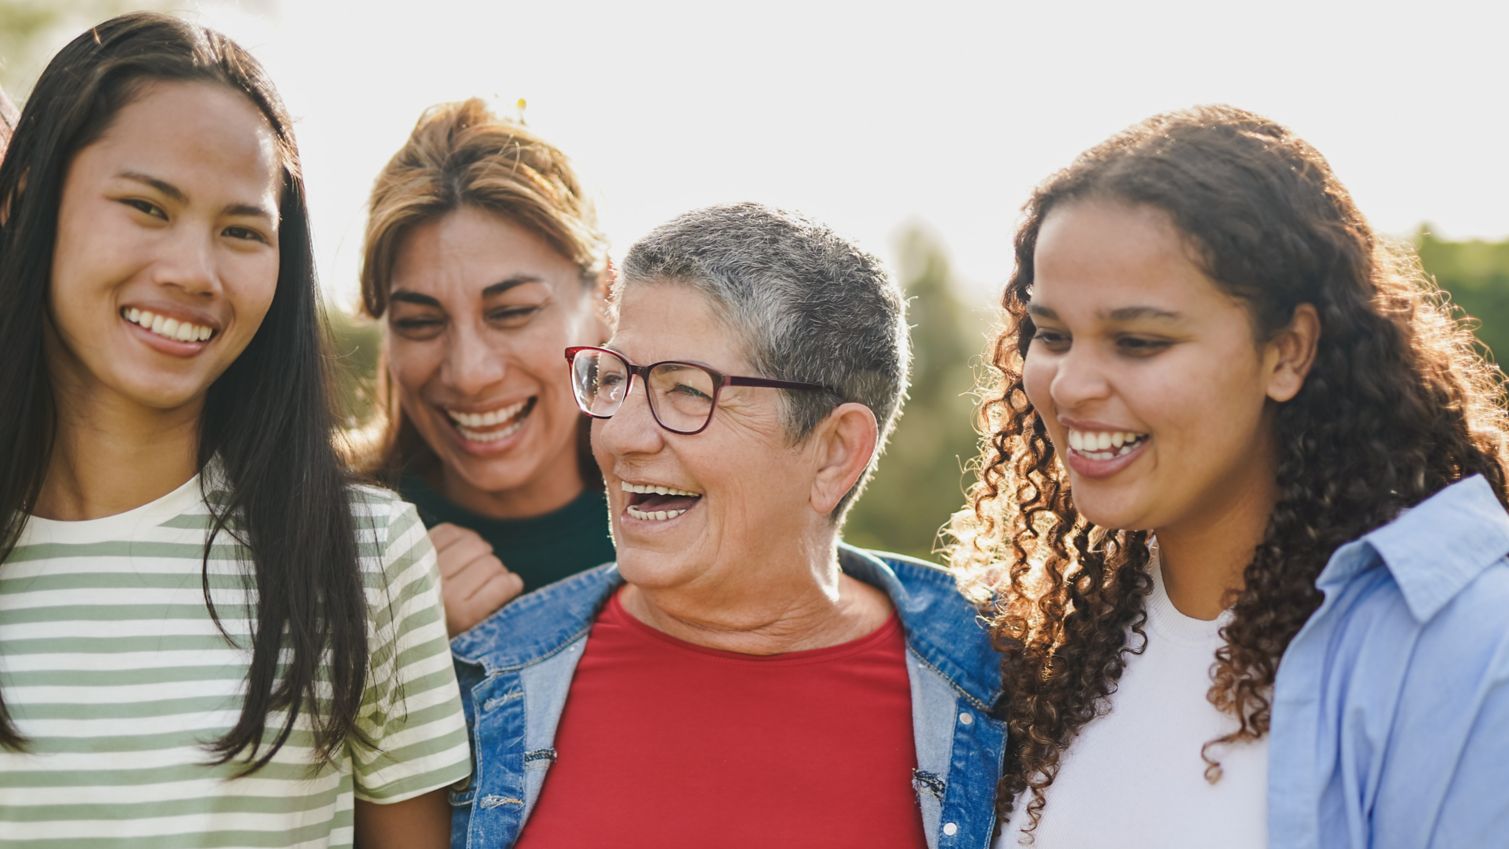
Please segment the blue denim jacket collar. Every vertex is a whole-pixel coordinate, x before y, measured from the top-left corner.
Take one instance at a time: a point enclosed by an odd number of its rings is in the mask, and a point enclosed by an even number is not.
[[[615,564],[610,563],[576,575],[516,599],[482,622],[452,640],[452,653],[456,659],[481,666],[488,675],[522,667],[546,658],[588,632],[598,612],[610,596],[624,582]],[[523,640],[519,635],[532,635]]]
[[[850,575],[887,592],[907,634],[910,647],[980,709],[989,711],[1000,697],[1001,682],[999,661],[982,627],[977,634],[961,635],[951,608],[958,604],[957,590],[950,572],[894,554],[879,556],[843,543],[839,546],[840,567]],[[456,659],[480,665],[488,675],[538,662],[586,633],[606,600],[624,581],[614,564],[608,564],[523,596],[451,642]],[[897,570],[907,571],[907,583],[897,576]],[[528,640],[519,639],[520,634],[534,635]]]

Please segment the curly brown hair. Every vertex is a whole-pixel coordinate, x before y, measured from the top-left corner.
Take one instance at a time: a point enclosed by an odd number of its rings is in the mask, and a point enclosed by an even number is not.
[[[980,604],[1002,658],[1004,701],[998,710],[1008,724],[1009,740],[996,804],[1002,825],[1026,790],[1027,834],[1035,830],[1064,751],[1085,724],[1106,710],[1130,655],[1146,646],[1144,601],[1151,589],[1149,532],[1097,527],[1076,511],[1068,477],[1023,384],[1023,364],[1035,330],[1027,308],[1033,285],[1035,243],[1046,216],[1066,203],[1093,198],[1151,207],[1166,213],[1191,245],[1205,275],[1248,306],[1258,339],[1271,338],[1303,303],[1319,312],[1321,332],[1312,369],[1298,395],[1275,409],[1277,501],[1245,573],[1211,673],[1208,701],[1233,719],[1234,730],[1204,747],[1208,781],[1220,778],[1212,746],[1259,739],[1270,729],[1272,688],[1282,653],[1322,599],[1314,582],[1334,550],[1458,479],[1480,473],[1506,501],[1506,423],[1503,375],[1481,356],[1468,328],[1409,252],[1378,239],[1319,153],[1286,128],[1243,110],[1218,105],[1162,114],[1143,121],[1091,149],[1041,185],[1027,204],[1015,242],[1016,267],[1003,295],[1004,325],[991,344],[994,377],[984,389],[978,422],[983,446],[968,505],[951,522],[949,552],[967,590]]]

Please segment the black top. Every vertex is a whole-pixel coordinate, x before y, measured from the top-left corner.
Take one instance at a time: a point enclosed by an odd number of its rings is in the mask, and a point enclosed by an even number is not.
[[[508,569],[520,575],[528,592],[615,559],[616,555],[609,533],[609,517],[605,492],[590,487],[563,508],[540,516],[520,519],[500,519],[481,516],[451,502],[419,477],[409,476],[400,481],[399,491],[402,497],[414,504],[427,527],[448,522],[475,531],[491,544],[496,555]]]

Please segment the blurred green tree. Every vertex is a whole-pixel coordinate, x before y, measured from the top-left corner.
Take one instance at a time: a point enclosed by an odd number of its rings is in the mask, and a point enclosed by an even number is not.
[[[381,333],[377,324],[364,316],[356,315],[330,303],[326,308],[332,342],[332,369],[336,382],[337,410],[341,421],[348,430],[358,428],[369,422],[376,411],[378,373],[381,342]]]
[[[1437,238],[1426,225],[1418,231],[1414,239],[1423,267],[1451,297],[1452,301],[1475,322],[1477,338],[1495,355],[1495,359],[1502,367],[1502,357],[1509,356],[1509,239],[1498,241],[1450,241]]]
[[[976,455],[976,437],[972,428],[974,376],[972,365],[980,357],[994,313],[989,304],[967,305],[960,300],[944,248],[933,234],[917,226],[904,231],[897,243],[898,264],[912,332],[913,363],[910,396],[868,491],[857,501],[843,533],[849,543],[931,559],[939,528],[964,501],[964,465]]]

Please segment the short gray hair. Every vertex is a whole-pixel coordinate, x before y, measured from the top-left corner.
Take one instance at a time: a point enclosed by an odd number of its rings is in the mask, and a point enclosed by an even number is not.
[[[752,203],[714,206],[686,213],[652,231],[629,248],[612,301],[618,304],[624,286],[658,281],[684,285],[707,296],[726,311],[723,318],[741,339],[752,363],[765,377],[820,384],[839,393],[781,391],[785,403],[784,424],[793,443],[805,438],[840,402],[854,401],[871,408],[879,425],[878,457],[896,422],[907,390],[910,355],[902,292],[877,259],[810,218]],[[875,468],[875,461],[840,503],[833,517],[838,520],[864,487]]]

